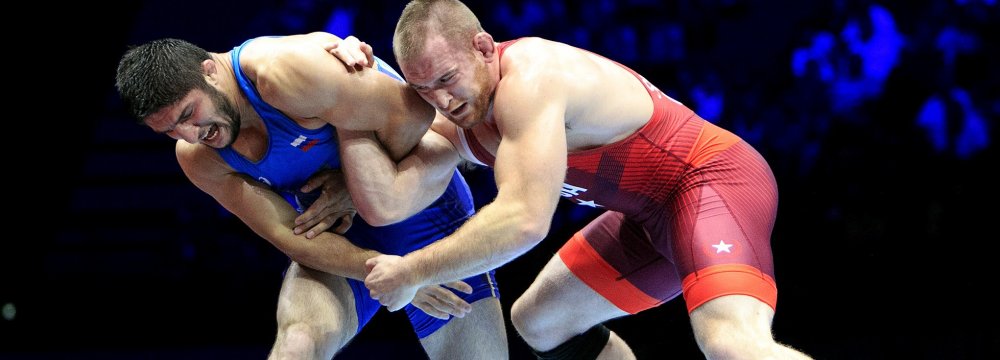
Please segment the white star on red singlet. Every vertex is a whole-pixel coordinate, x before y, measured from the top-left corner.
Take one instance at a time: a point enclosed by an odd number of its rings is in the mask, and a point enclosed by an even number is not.
[[[602,205],[594,203],[596,202],[592,200],[585,201],[578,199],[577,200],[579,205],[589,206],[593,208],[602,207],[604,207]]]
[[[722,240],[720,240],[719,244],[715,245],[711,245],[711,246],[716,248],[716,250],[717,254],[723,252],[731,253],[731,252],[730,248],[735,245],[731,244],[727,244]]]

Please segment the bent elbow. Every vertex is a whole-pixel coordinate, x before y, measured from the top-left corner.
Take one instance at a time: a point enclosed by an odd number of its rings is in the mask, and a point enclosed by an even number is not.
[[[388,226],[402,221],[407,218],[400,212],[391,210],[385,207],[381,209],[376,209],[372,207],[362,206],[358,206],[358,215],[368,224],[375,227]]]
[[[533,247],[543,240],[548,234],[550,223],[549,221],[534,219],[523,221],[520,231],[521,235],[520,238],[522,242],[521,246],[529,247]]]

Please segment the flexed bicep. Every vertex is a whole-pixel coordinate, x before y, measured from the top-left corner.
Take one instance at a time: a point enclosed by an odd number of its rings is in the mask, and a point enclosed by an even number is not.
[[[427,132],[416,147],[398,163],[393,161],[386,150],[371,132],[356,131],[337,129],[340,139],[341,157],[348,186],[360,214],[365,220],[374,225],[387,225],[403,220],[427,207],[443,193],[455,171],[459,158],[447,140],[433,132]]]

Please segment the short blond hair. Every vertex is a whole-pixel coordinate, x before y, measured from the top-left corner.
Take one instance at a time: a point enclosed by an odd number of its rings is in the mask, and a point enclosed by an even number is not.
[[[452,45],[464,42],[472,43],[472,38],[483,29],[477,17],[465,4],[457,0],[413,0],[406,5],[396,26],[393,39],[393,49],[397,64],[422,53],[427,39],[430,34],[439,33]]]

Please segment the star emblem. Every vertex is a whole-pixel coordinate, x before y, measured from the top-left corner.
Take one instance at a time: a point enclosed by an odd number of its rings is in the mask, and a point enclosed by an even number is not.
[[[592,208],[603,207],[602,205],[598,204],[597,204],[592,200],[585,201],[578,199],[577,198],[578,204],[578,205],[582,205],[592,207]]]
[[[716,254],[724,252],[728,253],[732,253],[730,249],[730,248],[735,245],[731,244],[727,244],[722,240],[720,240],[719,244],[714,245],[710,245],[716,248]]]

